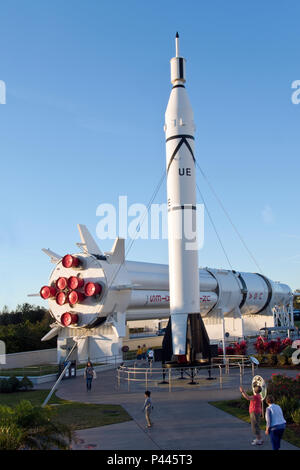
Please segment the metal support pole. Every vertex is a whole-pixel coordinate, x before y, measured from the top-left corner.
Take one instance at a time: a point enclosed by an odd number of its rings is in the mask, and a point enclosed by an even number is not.
[[[240,363],[238,363],[238,364],[240,371],[240,385],[242,385],[242,367]]]
[[[169,392],[171,392],[171,368],[169,368],[169,375],[168,373],[169,377]]]
[[[145,387],[147,391],[148,388],[148,370],[146,370],[145,373]]]
[[[223,382],[222,371],[222,367],[223,366],[219,365],[219,369],[220,377],[219,376],[220,384],[220,389],[222,389]]]
[[[184,376],[183,378],[184,370],[183,368],[180,369],[181,377],[180,375],[179,380],[186,380],[186,379]]]
[[[66,364],[62,372],[50,391],[48,395],[42,405],[42,407],[46,406],[52,395],[61,381],[65,374],[67,370],[71,363],[71,361],[68,361],[69,358],[73,352],[76,348],[77,347],[77,343],[75,341],[75,343],[68,354],[65,360]]]
[[[128,369],[128,380],[127,378],[128,384],[128,392],[130,389],[130,373]]]
[[[168,384],[168,381],[165,380],[166,375],[166,371],[163,367],[162,373],[163,377],[163,379],[160,383],[159,381],[159,384]]]

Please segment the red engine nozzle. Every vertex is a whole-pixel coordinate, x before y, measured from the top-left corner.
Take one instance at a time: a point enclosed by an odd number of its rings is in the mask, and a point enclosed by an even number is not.
[[[70,254],[68,254],[64,256],[62,260],[62,265],[66,268],[77,267],[80,265],[80,261],[79,258],[74,256]]]
[[[70,276],[68,280],[68,287],[73,290],[83,287],[84,283],[84,280],[75,276]]]
[[[63,277],[59,277],[56,282],[56,285],[57,289],[62,290],[64,290],[67,286],[67,282],[68,284],[67,278]]]
[[[56,303],[59,305],[63,305],[65,304],[67,300],[66,296],[64,292],[59,292],[56,296]]]
[[[40,290],[40,295],[43,299],[47,300],[46,299],[52,298],[56,296],[57,290],[55,287],[49,286],[43,286]]]
[[[102,287],[100,284],[91,282],[88,282],[85,286],[85,295],[89,297],[96,295],[100,295],[102,291]]]
[[[61,323],[66,327],[72,324],[77,324],[78,322],[78,316],[79,315],[68,312],[65,312],[61,317]]]
[[[85,295],[82,293],[75,290],[74,290],[70,292],[68,296],[68,300],[69,304],[74,305],[78,303],[78,302],[82,302],[85,298]]]

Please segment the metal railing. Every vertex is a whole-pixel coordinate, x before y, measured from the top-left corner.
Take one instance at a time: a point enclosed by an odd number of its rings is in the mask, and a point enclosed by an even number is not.
[[[122,383],[127,383],[127,390],[130,391],[130,386],[136,384],[144,384],[146,391],[149,386],[153,387],[161,385],[167,385],[170,392],[174,386],[179,386],[180,381],[190,379],[189,385],[197,385],[197,378],[209,380],[219,380],[219,386],[222,390],[224,382],[224,377],[231,375],[237,375],[242,386],[245,372],[251,371],[252,378],[255,374],[255,366],[247,356],[219,356],[217,361],[212,362],[210,365],[189,366],[172,368],[160,367],[156,367],[151,363],[146,367],[140,367],[139,361],[134,361],[131,366],[123,364],[118,367],[117,372],[117,385],[119,389]],[[217,375],[217,377],[212,377],[212,375]]]

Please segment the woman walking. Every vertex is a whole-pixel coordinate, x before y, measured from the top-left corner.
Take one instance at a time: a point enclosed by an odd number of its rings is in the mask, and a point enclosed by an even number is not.
[[[270,436],[271,441],[273,450],[280,450],[280,444],[286,425],[286,421],[284,418],[281,407],[275,404],[272,396],[267,396],[266,401],[268,405],[265,416],[266,420],[266,429],[265,434]]]
[[[242,386],[240,387],[240,391],[245,399],[250,400],[249,411],[250,418],[251,424],[251,428],[253,433],[255,437],[251,444],[254,445],[262,445],[263,441],[261,437],[260,422],[260,418],[262,411],[262,400],[260,394],[262,390],[260,386],[255,386],[253,390],[254,390],[254,395],[250,396],[246,393]]]
[[[86,385],[87,391],[91,390],[92,382],[93,378],[96,378],[96,374],[92,365],[90,361],[88,361],[84,372],[84,377],[86,380]]]

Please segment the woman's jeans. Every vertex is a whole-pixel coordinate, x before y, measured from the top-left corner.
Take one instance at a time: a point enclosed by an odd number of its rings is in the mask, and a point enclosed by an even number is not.
[[[280,446],[280,442],[284,432],[285,428],[286,427],[277,427],[275,425],[272,429],[272,426],[269,431],[270,431],[270,437],[272,445],[273,450],[279,450]]]
[[[93,377],[88,377],[87,376],[86,381],[87,390],[91,390],[92,378]]]

